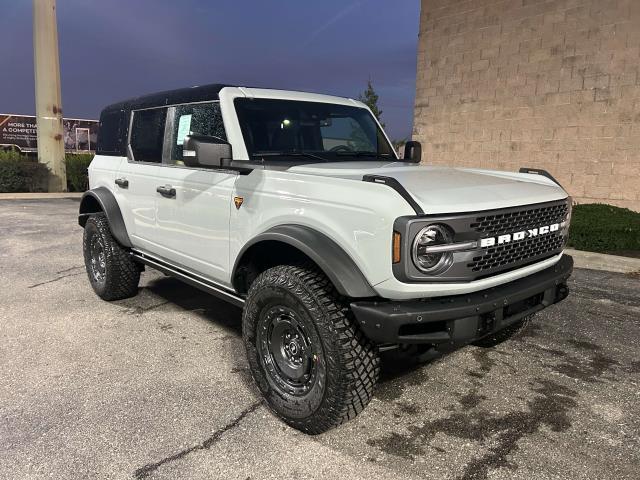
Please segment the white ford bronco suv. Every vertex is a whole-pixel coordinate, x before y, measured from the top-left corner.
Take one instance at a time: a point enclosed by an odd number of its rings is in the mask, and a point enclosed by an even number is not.
[[[216,85],[209,85],[147,95],[110,106],[101,113],[97,152],[89,168],[90,189],[82,196],[78,222],[84,229],[84,257],[90,283],[101,299],[115,300],[136,295],[141,271],[147,265],[241,307],[243,338],[252,375],[271,409],[289,424],[307,433],[320,433],[356,416],[370,401],[380,370],[380,352],[386,349],[445,349],[468,343],[490,345],[512,333],[534,313],[565,298],[574,261],[563,253],[568,233],[572,200],[546,171],[529,169],[516,173],[419,165],[422,151],[418,142],[407,142],[404,158],[399,159],[380,125],[365,104],[351,99],[308,93]]]

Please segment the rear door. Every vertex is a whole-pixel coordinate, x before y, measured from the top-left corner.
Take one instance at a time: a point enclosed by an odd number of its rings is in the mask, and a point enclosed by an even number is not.
[[[132,111],[131,124],[128,146],[128,161],[122,161],[115,179],[114,191],[122,212],[132,244],[137,247],[153,253],[160,254],[160,241],[157,234],[156,215],[156,202],[158,194],[156,188],[160,182],[160,171],[162,167],[164,140],[167,112],[167,107]]]
[[[163,187],[165,193],[156,195],[157,219],[157,232],[162,256],[173,263],[229,286],[229,223],[232,204],[232,194],[237,172],[218,169],[190,168],[184,165],[182,154],[184,137],[190,134],[212,135],[227,140],[219,104],[215,101],[174,106],[168,109],[165,143],[165,159],[158,171],[157,186]]]

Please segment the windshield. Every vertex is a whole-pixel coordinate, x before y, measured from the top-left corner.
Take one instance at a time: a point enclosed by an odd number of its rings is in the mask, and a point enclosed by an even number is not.
[[[351,160],[358,156],[364,159],[395,158],[392,148],[368,110],[353,106],[325,103],[268,99],[236,98],[235,105],[246,146],[251,158],[280,157],[304,157],[311,161],[332,161]]]

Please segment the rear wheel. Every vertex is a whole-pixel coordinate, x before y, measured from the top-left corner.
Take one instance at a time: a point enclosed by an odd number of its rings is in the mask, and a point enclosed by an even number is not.
[[[105,300],[116,300],[130,297],[137,294],[140,275],[140,268],[131,258],[128,252],[112,236],[106,216],[102,212],[89,217],[85,225],[83,240],[83,248],[85,265],[91,285],[96,294]]]
[[[380,362],[377,349],[359,330],[348,307],[342,303],[329,280],[321,273],[313,269],[295,266],[278,266],[263,272],[250,287],[243,314],[243,337],[252,374],[271,409],[291,426],[310,434],[321,433],[355,417],[369,403],[380,372]]]

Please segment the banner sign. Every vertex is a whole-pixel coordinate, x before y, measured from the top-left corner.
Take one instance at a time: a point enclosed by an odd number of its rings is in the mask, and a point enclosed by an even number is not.
[[[15,146],[20,150],[26,152],[37,152],[37,134],[36,117],[32,116],[14,115],[10,115],[0,114],[0,146]],[[98,122],[93,120],[69,119],[63,119],[63,135],[65,151],[70,152],[90,152],[94,151],[97,138]]]

